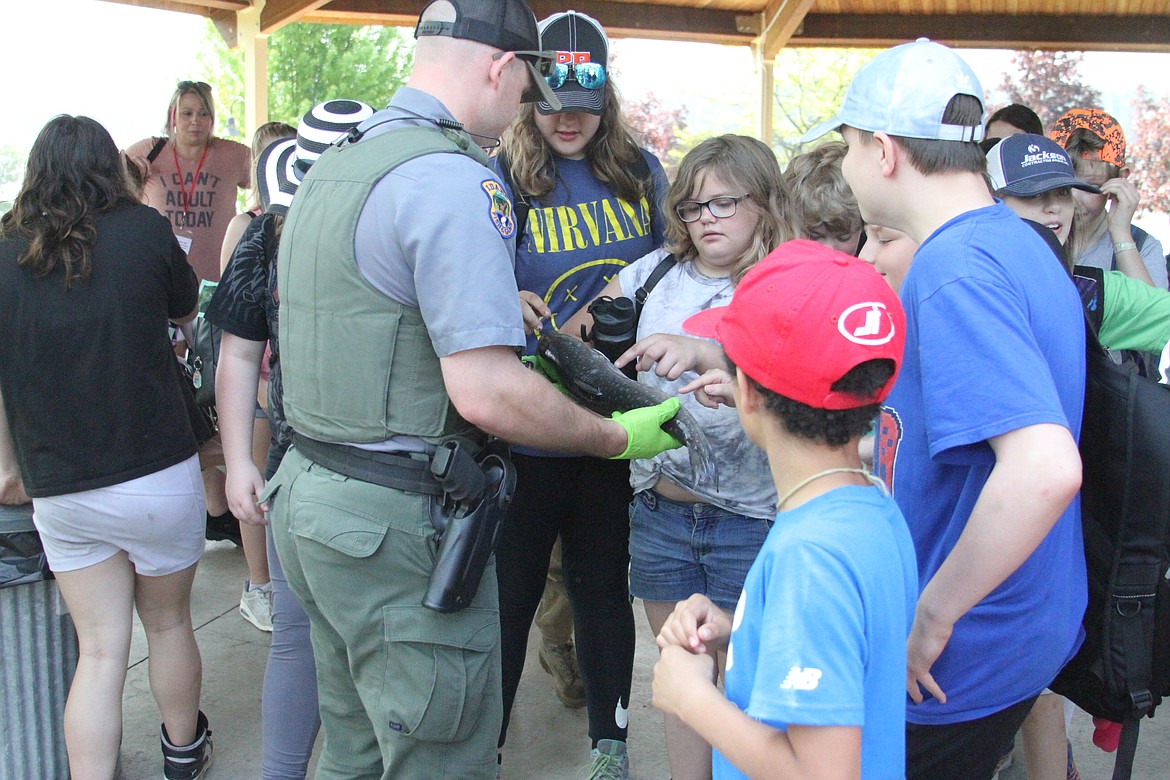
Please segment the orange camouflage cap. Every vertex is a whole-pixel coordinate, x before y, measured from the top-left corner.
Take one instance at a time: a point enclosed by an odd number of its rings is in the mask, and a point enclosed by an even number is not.
[[[1071,134],[1077,127],[1087,130],[1103,140],[1104,145],[1098,154],[1101,160],[1121,168],[1125,166],[1126,143],[1124,133],[1120,125],[1110,114],[1098,109],[1078,109],[1070,109],[1056,121],[1049,133],[1049,138],[1065,147]]]

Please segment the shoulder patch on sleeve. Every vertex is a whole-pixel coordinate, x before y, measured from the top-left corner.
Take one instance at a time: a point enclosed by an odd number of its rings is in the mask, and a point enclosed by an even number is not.
[[[494,179],[482,180],[481,186],[489,200],[489,216],[493,224],[502,237],[509,238],[516,233],[516,222],[511,203],[499,182]]]

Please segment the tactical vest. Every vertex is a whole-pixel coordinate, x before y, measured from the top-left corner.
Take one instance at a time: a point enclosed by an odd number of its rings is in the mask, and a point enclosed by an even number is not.
[[[358,216],[376,184],[391,170],[412,159],[432,153],[463,153],[486,166],[486,156],[467,136],[451,130],[415,126],[392,130],[340,147],[330,147],[316,161],[299,187],[283,228],[278,257],[279,301],[279,337],[286,417],[293,429],[315,439],[330,442],[381,442],[398,435],[418,436],[431,443],[453,436],[474,435],[474,429],[456,413],[445,390],[439,361],[419,310],[394,301],[371,285],[358,270],[354,248]]]

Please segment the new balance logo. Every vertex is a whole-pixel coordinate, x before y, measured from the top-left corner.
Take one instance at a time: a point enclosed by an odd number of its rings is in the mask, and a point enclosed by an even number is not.
[[[798,690],[812,690],[816,689],[823,674],[821,670],[816,668],[803,668],[792,666],[780,686],[781,689]]]

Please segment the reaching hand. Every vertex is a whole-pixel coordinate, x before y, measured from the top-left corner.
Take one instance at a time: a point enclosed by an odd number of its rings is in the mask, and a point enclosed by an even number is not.
[[[675,609],[665,622],[656,640],[660,650],[672,646],[680,647],[692,653],[707,653],[711,650],[725,648],[731,632],[731,621],[728,615],[707,597],[701,594],[694,594],[686,600],[677,603]]]
[[[735,379],[730,373],[722,369],[711,369],[690,382],[679,389],[679,393],[693,393],[696,400],[702,405],[709,408],[718,408],[721,404],[735,408],[734,385]]]
[[[624,451],[612,459],[639,459],[650,458],[664,451],[680,447],[683,445],[660,427],[675,416],[681,407],[678,397],[672,397],[655,406],[635,408],[626,412],[614,412],[612,417],[627,433],[627,445]]]
[[[533,292],[522,289],[519,293],[525,332],[528,336],[540,330],[544,318],[551,316],[551,311],[541,297]]]
[[[615,365],[620,369],[635,359],[638,371],[649,371],[652,365],[657,375],[673,381],[678,378],[687,370],[697,370],[704,351],[714,348],[710,342],[679,335],[656,333],[638,341],[615,361]]]

